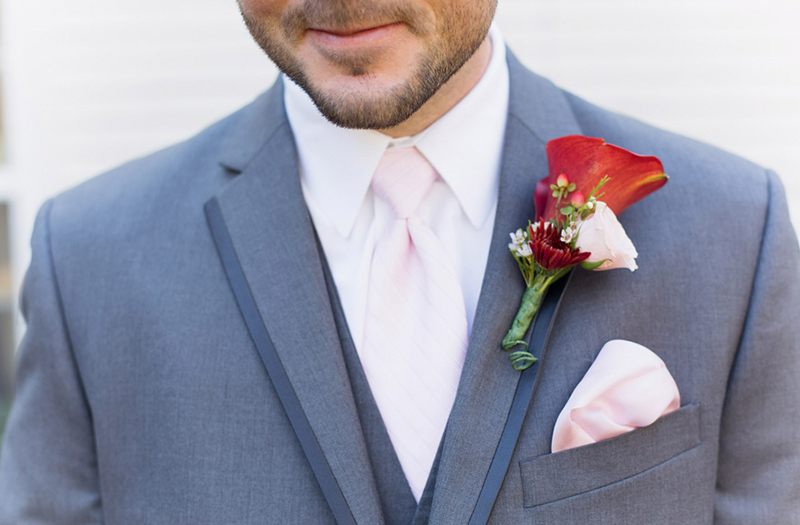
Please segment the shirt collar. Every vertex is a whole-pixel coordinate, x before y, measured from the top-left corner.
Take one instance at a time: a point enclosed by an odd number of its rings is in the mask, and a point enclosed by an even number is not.
[[[497,26],[493,23],[489,32],[492,43],[492,55],[488,66],[480,80],[463,99],[424,131],[413,137],[394,139],[377,131],[346,129],[332,124],[319,112],[311,99],[300,87],[284,76],[284,102],[297,147],[302,180],[306,191],[342,237],[349,237],[381,157],[387,147],[415,146],[429,161],[454,193],[463,211],[474,227],[480,227],[488,217],[496,203],[503,141],[508,106],[509,76],[504,42]]]

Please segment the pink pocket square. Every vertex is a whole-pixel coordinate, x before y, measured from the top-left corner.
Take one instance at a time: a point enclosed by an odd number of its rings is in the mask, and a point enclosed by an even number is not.
[[[649,425],[661,416],[677,409],[681,405],[677,385],[661,359],[654,353],[642,345],[624,340],[612,340],[605,344],[594,362],[576,387],[556,421],[552,442],[553,453],[614,437],[637,428]]]

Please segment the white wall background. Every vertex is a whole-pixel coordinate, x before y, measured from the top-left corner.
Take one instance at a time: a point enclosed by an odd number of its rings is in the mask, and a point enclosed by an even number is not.
[[[45,198],[124,161],[186,138],[249,101],[271,84],[277,72],[249,37],[232,0],[2,0],[1,56],[6,162],[0,169],[0,198],[12,202],[14,279],[18,288],[29,257],[28,241],[35,212]],[[562,86],[595,103],[736,152],[781,173],[792,200],[795,225],[800,225],[800,121],[800,4],[794,0],[501,0],[497,19],[509,44],[524,63]]]

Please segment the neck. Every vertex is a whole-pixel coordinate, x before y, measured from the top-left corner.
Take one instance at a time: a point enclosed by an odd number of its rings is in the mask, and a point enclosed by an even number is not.
[[[417,111],[408,119],[395,127],[383,129],[379,131],[393,138],[412,136],[421,132],[445,114],[470,92],[482,77],[490,61],[492,53],[492,43],[488,34],[478,49],[468,61]]]

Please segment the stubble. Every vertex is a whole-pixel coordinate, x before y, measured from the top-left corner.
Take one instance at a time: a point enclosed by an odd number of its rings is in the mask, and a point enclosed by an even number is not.
[[[322,114],[331,122],[341,127],[359,129],[384,129],[396,126],[409,118],[447,82],[476,51],[484,39],[494,14],[495,2],[491,2],[477,13],[456,2],[454,7],[439,17],[441,24],[436,28],[430,18],[413,3],[401,0],[390,4],[377,4],[372,0],[305,0],[283,14],[276,23],[262,22],[242,9],[242,15],[251,35],[280,70],[307,92]],[[343,28],[383,24],[387,21],[398,21],[404,23],[410,32],[425,44],[409,77],[402,83],[380,91],[372,87],[367,97],[363,92],[351,92],[341,89],[324,92],[315,88],[309,74],[293,51],[309,27]],[[366,86],[370,84],[370,68],[380,57],[380,51],[356,54],[323,51],[324,58],[357,81],[362,80]]]

